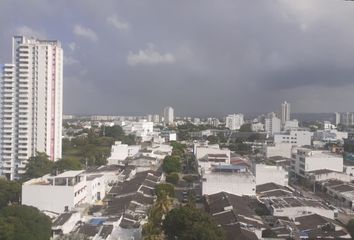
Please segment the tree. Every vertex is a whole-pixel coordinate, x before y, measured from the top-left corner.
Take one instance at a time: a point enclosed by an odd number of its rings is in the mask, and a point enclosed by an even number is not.
[[[176,208],[170,211],[166,216],[163,222],[163,228],[164,232],[169,240],[175,239],[184,240],[221,240],[225,239],[224,235],[222,231],[213,221],[210,216],[206,214],[195,208],[190,207],[182,207]]]
[[[0,232],[1,240],[20,240],[24,239],[29,240],[46,240],[50,239],[51,235],[51,223],[50,219],[46,215],[42,213],[37,209],[33,207],[17,205],[14,205],[3,208],[0,212]]]
[[[0,209],[7,206],[10,203],[18,203],[21,193],[21,185],[19,182],[9,181],[5,179],[0,179]]]
[[[166,173],[179,172],[181,171],[181,164],[180,157],[176,156],[167,156],[164,158],[163,165],[163,169]]]
[[[175,185],[178,184],[179,180],[179,174],[175,172],[173,172],[169,174],[166,177],[166,182],[170,183]]]
[[[211,135],[207,137],[207,141],[208,140],[210,144],[217,144],[219,140],[217,136]]]
[[[162,184],[158,184],[155,189],[157,197],[159,197],[163,195],[165,193],[170,197],[174,197],[175,195],[175,189],[173,185],[172,184],[164,183],[160,183]]]
[[[114,140],[122,140],[122,139],[125,135],[123,129],[118,125],[114,125],[113,127],[109,127],[103,126],[101,129],[101,136],[105,136],[114,138]]]
[[[239,130],[241,132],[252,132],[251,123],[246,123],[242,125]]]
[[[347,223],[346,228],[352,237],[353,239],[354,237],[354,219],[352,219]]]
[[[44,153],[40,152],[37,152],[35,156],[29,158],[27,168],[26,166],[26,171],[23,177],[26,180],[34,178],[42,177],[42,176],[52,172],[53,166],[53,161],[50,161],[48,156]]]
[[[54,163],[53,170],[61,172],[63,171],[70,170],[80,170],[82,169],[82,165],[79,159],[75,157],[66,157]]]
[[[268,229],[263,230],[262,233],[262,237],[267,238],[277,238],[277,234],[272,230],[268,228]]]

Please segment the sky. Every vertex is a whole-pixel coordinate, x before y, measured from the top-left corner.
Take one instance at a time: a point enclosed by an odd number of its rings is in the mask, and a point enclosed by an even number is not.
[[[236,112],[262,112],[279,111],[281,101],[291,102],[293,112],[319,112],[354,111],[354,2],[341,0],[151,0],[62,0],[58,1],[40,0],[0,0],[0,63],[11,62],[11,37],[18,34],[45,39],[55,39],[60,41],[64,50],[64,114],[103,114],[138,115],[160,113],[163,107],[172,105],[177,115],[223,115]]]

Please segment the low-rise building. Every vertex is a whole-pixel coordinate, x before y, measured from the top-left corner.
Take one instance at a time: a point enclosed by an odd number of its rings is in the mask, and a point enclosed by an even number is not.
[[[328,142],[332,142],[343,141],[343,140],[348,138],[348,133],[346,132],[341,132],[335,129],[329,129],[325,130],[317,130],[314,134],[314,139],[319,141]]]
[[[335,171],[339,172],[343,172],[343,157],[339,155],[332,153],[328,151],[316,150],[307,149],[303,148],[298,148],[296,154],[293,155],[292,160],[291,171],[297,175],[302,177],[306,177],[306,173],[317,170],[326,169]]]
[[[254,175],[248,171],[247,167],[243,166],[225,165],[217,165],[212,168],[211,171],[207,172],[202,175],[203,182],[202,183],[202,194],[209,194],[207,195],[218,193],[221,189],[226,192],[240,196],[244,195],[255,196],[256,184]]]
[[[341,203],[342,205],[347,207],[351,209],[354,209],[354,184],[333,179],[333,180],[324,181],[320,183],[321,187],[324,191],[335,199],[337,199],[342,202]]]
[[[123,164],[127,157],[132,157],[138,154],[141,147],[140,145],[133,145],[129,146],[126,144],[122,144],[122,142],[120,141],[116,141],[114,145],[112,145],[111,151],[111,155],[107,160],[109,165],[112,165]]]
[[[291,130],[291,131],[280,133],[275,133],[274,136],[274,143],[277,144],[290,144],[293,146],[311,146],[311,142],[313,134],[313,133],[308,131],[302,130]]]
[[[256,164],[255,170],[256,180],[256,185],[259,185],[272,182],[283,186],[287,186],[288,184],[288,171],[283,168],[282,166],[278,165],[279,166],[274,165],[274,166],[270,165],[260,164]]]
[[[86,178],[82,171],[68,171],[55,176],[49,174],[39,178],[30,180],[22,184],[22,204],[35,207],[42,211],[49,211],[57,213],[62,213],[73,209],[83,203],[87,203],[87,185]]]
[[[262,230],[266,228],[261,218],[249,207],[252,203],[252,198],[245,196],[239,196],[225,192],[219,192],[214,194],[208,195],[205,198],[205,209],[208,214],[210,214],[214,221],[224,230],[227,240],[247,240],[260,239],[262,236]]]
[[[263,152],[265,157],[268,158],[279,156],[287,158],[291,158],[292,154],[293,145],[290,143],[280,143],[276,144],[265,144],[263,147]]]

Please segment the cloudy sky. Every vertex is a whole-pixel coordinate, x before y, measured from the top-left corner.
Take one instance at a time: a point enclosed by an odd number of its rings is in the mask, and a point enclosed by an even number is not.
[[[64,113],[69,114],[136,114],[159,113],[164,106],[172,105],[178,115],[194,115],[223,114],[235,112],[266,112],[279,110],[281,100],[291,101],[294,112],[315,112],[354,111],[354,2],[339,0],[151,0],[64,0],[57,1],[34,0],[0,0],[0,63],[10,62],[11,38],[15,33],[43,38],[60,40],[64,49]]]

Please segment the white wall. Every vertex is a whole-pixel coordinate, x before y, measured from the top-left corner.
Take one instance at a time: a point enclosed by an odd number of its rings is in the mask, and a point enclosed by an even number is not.
[[[198,147],[197,146],[195,155],[197,160],[199,160],[205,157],[209,154],[226,154],[228,158],[226,163],[230,163],[230,150],[228,149],[221,149],[209,147]]]
[[[141,148],[142,147],[138,145],[134,145],[128,146],[127,144],[123,144],[119,141],[116,141],[114,145],[112,145],[111,151],[111,155],[107,160],[109,165],[115,164],[119,164],[123,161],[128,157],[132,157],[136,155],[139,151]]]
[[[265,152],[265,157],[270,158],[268,157],[281,156],[287,158],[291,158],[292,148],[292,144],[285,143],[281,143],[281,144],[270,145],[266,145],[264,150]]]
[[[295,158],[295,163],[293,164],[295,174],[303,175],[302,171],[306,172],[318,170],[325,169],[331,170],[339,172],[343,172],[343,157],[339,155],[334,154],[327,151],[322,151],[318,150],[314,151],[307,149],[298,149]]]
[[[100,177],[98,177],[91,180],[87,180],[86,202],[90,204],[94,204],[96,201],[101,200],[105,197],[106,189],[105,183],[105,179],[103,175]],[[100,199],[97,198],[100,197]]]
[[[291,219],[311,214],[317,214],[319,215],[330,219],[334,219],[334,211],[330,209],[326,209],[318,207],[318,208],[306,206],[303,206],[299,207],[291,207],[287,208],[275,209],[273,215],[276,216],[283,216],[288,217]]]
[[[286,133],[278,133],[274,134],[274,142],[275,144],[282,143],[287,143],[291,144],[295,146],[311,146],[311,141],[313,134],[312,132],[306,131],[290,131]]]
[[[80,201],[84,201],[86,194],[86,181],[82,181],[74,186],[57,186],[47,185],[27,184],[23,184],[22,189],[22,204],[35,207],[42,211],[50,211],[58,213],[63,213],[65,209],[65,206],[68,206],[69,210],[72,210]],[[77,191],[81,189],[83,191]],[[75,192],[78,194],[75,196]]]
[[[256,185],[259,185],[272,182],[278,184],[282,186],[288,186],[288,172],[281,166],[271,166],[263,164],[256,164]]]
[[[248,195],[253,196],[257,193],[255,191],[256,187],[256,183],[255,178],[252,174],[246,173],[211,173],[203,175],[202,190],[202,194],[214,194],[223,191],[233,194],[241,196],[242,195]]]

